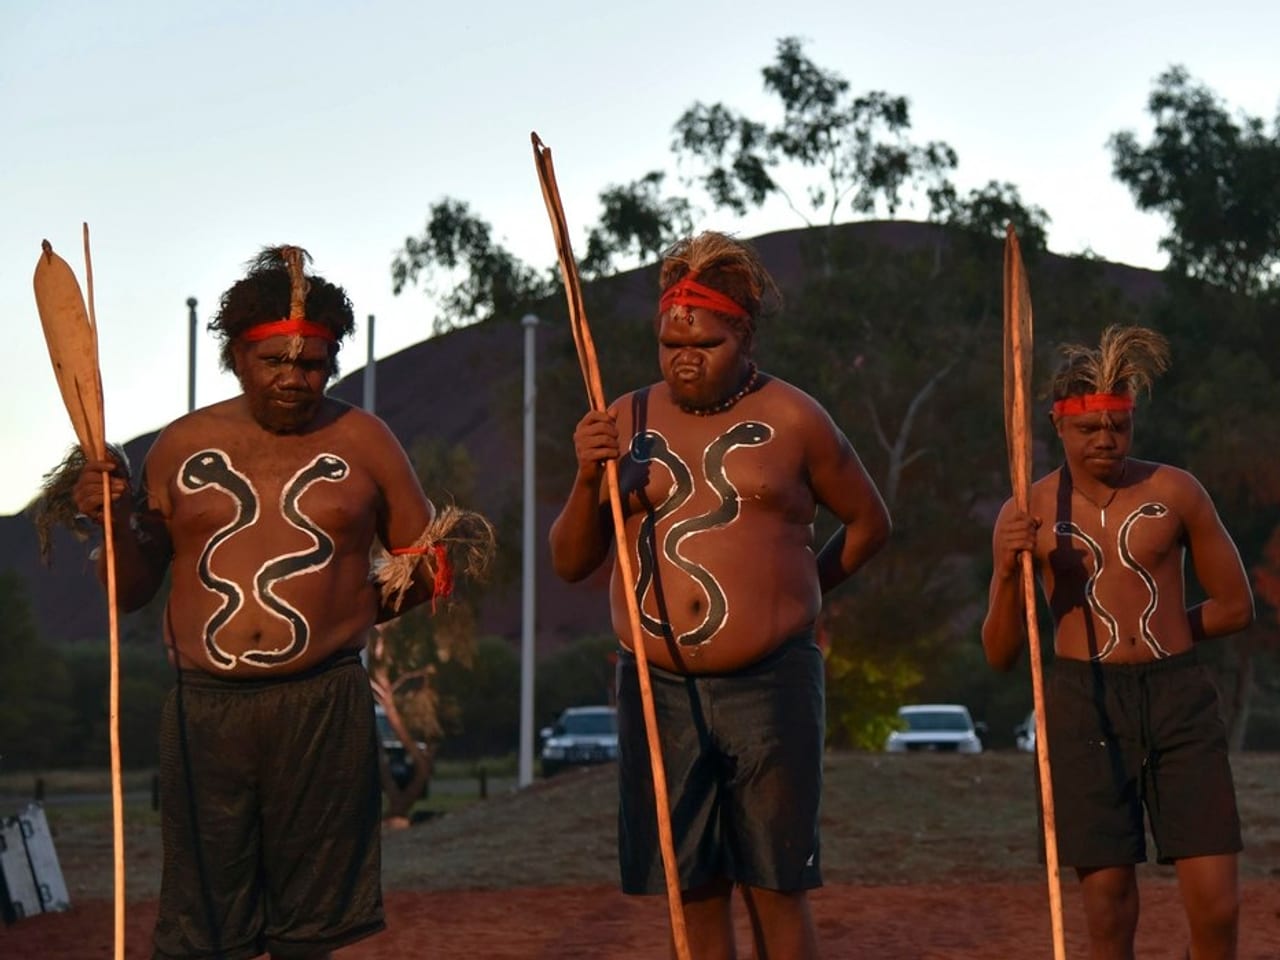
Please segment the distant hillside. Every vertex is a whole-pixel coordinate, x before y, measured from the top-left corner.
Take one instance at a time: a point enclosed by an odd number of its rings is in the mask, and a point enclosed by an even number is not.
[[[407,447],[421,437],[465,446],[478,470],[475,506],[495,519],[518,520],[520,513],[523,334],[518,317],[469,327],[429,339],[377,362],[377,412]],[[102,594],[81,548],[67,533],[57,536],[53,567],[40,567],[32,523],[22,514],[0,518],[0,568],[14,571],[25,581],[44,638],[58,642],[104,636],[107,626]],[[565,586],[550,571],[545,538],[563,492],[558,479],[570,470],[572,422],[544,418],[547,384],[540,383],[539,413],[538,602],[539,644],[546,647],[572,635],[609,632],[605,570],[583,585]],[[613,316],[630,317],[646,329],[655,307],[656,271],[650,266],[603,281],[594,291],[608,298]],[[849,224],[835,229],[841,237],[890,249],[917,250],[948,241],[946,232],[934,225],[894,222]],[[795,289],[806,279],[802,244],[811,231],[798,230],[768,234],[753,242],[783,289]],[[520,633],[520,586],[518,574],[497,585],[488,595],[481,625],[483,631],[515,639]],[[540,367],[571,354],[563,302],[545,304],[537,334]],[[1158,273],[1098,262],[1106,282],[1131,301],[1144,302],[1161,288]],[[1033,292],[1053,286],[1054,276],[1078,261],[1049,255],[1036,265],[1032,280]],[[330,393],[353,404],[361,401],[363,370],[356,370],[338,382]],[[132,461],[140,465],[155,433],[131,439],[125,446]],[[584,411],[580,379],[573,398],[556,397],[558,409]],[[606,357],[606,388],[615,395],[640,384],[610,382]],[[519,541],[502,543],[503,549],[519,555]],[[840,343],[825,343],[819,349],[838,352]],[[761,359],[769,367],[767,340]],[[518,569],[518,560],[510,559],[507,569]]]

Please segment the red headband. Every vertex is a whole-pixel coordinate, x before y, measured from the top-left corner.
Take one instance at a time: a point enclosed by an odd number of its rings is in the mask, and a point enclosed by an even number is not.
[[[663,313],[675,305],[704,308],[719,313],[748,320],[751,316],[748,310],[726,295],[697,282],[691,273],[663,291],[659,305],[660,309]]]
[[[1134,398],[1129,394],[1101,393],[1091,393],[1082,395],[1074,395],[1055,401],[1052,406],[1053,413],[1057,415],[1078,415],[1090,412],[1111,411],[1128,411],[1133,409],[1135,405]]]
[[[305,337],[316,337],[333,343],[337,339],[328,328],[301,318],[296,319],[287,319],[259,324],[251,327],[241,334],[240,338],[248,342],[255,342],[277,336],[295,335]]]

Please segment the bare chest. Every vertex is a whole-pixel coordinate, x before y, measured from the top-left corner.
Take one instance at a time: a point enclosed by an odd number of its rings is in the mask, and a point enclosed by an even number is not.
[[[790,437],[764,419],[725,419],[715,425],[696,423],[693,429],[658,425],[635,431],[620,465],[620,482],[631,514],[642,513],[656,521],[695,514],[705,515],[709,524],[723,523],[745,510],[791,514],[804,523],[812,518],[814,503],[802,476],[800,452]]]
[[[1042,524],[1040,538],[1041,550],[1055,576],[1059,578],[1084,573],[1096,577],[1106,570],[1128,570],[1139,574],[1161,570],[1171,562],[1181,563],[1183,525],[1177,513],[1161,499],[1131,496],[1116,500],[1103,507],[1081,503],[1078,496],[1055,512],[1052,523]]]
[[[263,544],[304,543],[319,538],[340,542],[370,527],[376,490],[371,480],[342,444],[296,443],[272,445],[243,443],[215,443],[194,449],[177,463],[168,491],[171,508],[170,528],[178,551],[185,545],[214,545],[234,539],[239,548]]]

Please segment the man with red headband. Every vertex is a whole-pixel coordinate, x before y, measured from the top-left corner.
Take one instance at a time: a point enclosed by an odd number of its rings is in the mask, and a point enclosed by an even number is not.
[[[567,581],[580,581],[606,561],[614,537],[603,463],[618,459],[627,541],[616,546],[634,557],[635,582],[624,583],[615,563],[611,588],[612,620],[622,646],[617,674],[620,754],[619,845],[624,892],[651,895],[665,889],[650,768],[633,643],[642,642],[649,662],[691,952],[698,959],[734,956],[731,892],[738,885],[751,915],[757,957],[802,960],[818,953],[805,891],[821,884],[818,827],[825,717],[823,661],[813,634],[823,595],[847,579],[884,544],[891,524],[883,502],[849,442],[825,411],[806,393],[757,369],[752,352],[755,325],[776,287],[750,248],[721,234],[705,233],[673,246],[660,268],[662,295],[655,323],[662,380],[615,400],[606,413],[587,413],[574,431],[577,477],[550,536],[554,568]],[[833,513],[842,527],[821,549],[812,541],[818,505]],[[632,638],[626,593],[633,591],[641,613],[641,636]]]
[[[240,380],[241,395],[194,411],[164,429],[148,453],[136,495],[121,464],[89,462],[72,494],[81,513],[102,522],[102,470],[115,473],[111,482],[118,592],[122,610],[139,609],[171,578],[163,632],[178,680],[165,705],[160,730],[163,873],[154,949],[156,957],[318,957],[383,928],[379,842],[381,807],[373,699],[360,653],[370,627],[389,614],[391,597],[371,576],[371,549],[381,545],[404,557],[389,563],[400,612],[432,595],[434,584],[447,578],[440,562],[441,524],[399,442],[379,418],[324,395],[335,369],[338,344],[355,326],[350,303],[343,289],[304,271],[305,251],[289,247],[266,250],[225,294],[210,328],[220,337],[222,365]]]
[[[997,518],[993,538],[994,569],[982,637],[988,661],[999,671],[1013,668],[1026,639],[1018,553],[1030,551],[1055,624],[1055,658],[1045,684],[1045,712],[1060,862],[1079,874],[1093,958],[1132,958],[1138,917],[1135,864],[1146,860],[1144,810],[1162,863],[1174,863],[1190,927],[1192,958],[1235,958],[1238,922],[1237,854],[1243,846],[1216,687],[1196,651],[1200,641],[1241,630],[1253,620],[1252,596],[1239,554],[1201,483],[1182,469],[1131,458],[1135,399],[1168,364],[1168,344],[1158,333],[1139,327],[1109,327],[1096,349],[1070,345],[1053,383],[1052,423],[1063,445],[1065,465],[1032,485],[1029,516],[1007,502]],[[1183,563],[1188,553],[1206,599],[1188,608]]]

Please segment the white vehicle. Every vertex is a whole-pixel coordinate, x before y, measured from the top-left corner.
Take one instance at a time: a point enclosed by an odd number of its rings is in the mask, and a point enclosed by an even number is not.
[[[541,768],[544,776],[550,776],[568,767],[610,762],[617,759],[618,743],[616,709],[611,706],[584,706],[565,709],[553,726],[542,730]]]
[[[919,704],[900,707],[898,713],[903,729],[890,733],[884,748],[889,752],[912,752],[921,751],[978,754],[984,750],[968,708],[958,704]]]
[[[1036,753],[1036,716],[1033,709],[1028,715],[1024,721],[1015,727],[1015,745],[1018,750],[1032,753]]]

